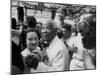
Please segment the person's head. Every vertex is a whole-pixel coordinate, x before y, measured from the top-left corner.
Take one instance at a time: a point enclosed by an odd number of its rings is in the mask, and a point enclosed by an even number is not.
[[[44,40],[48,37],[50,37],[50,35],[49,35],[52,31],[56,29],[56,27],[57,27],[55,22],[52,20],[48,20],[43,24],[42,29],[42,33],[41,31],[42,35],[41,35]],[[53,35],[53,34],[54,33],[50,34]]]
[[[63,38],[67,39],[68,38],[71,36],[71,25],[66,23],[64,23],[64,25],[62,27],[63,34]]]
[[[37,23],[37,22],[34,16],[28,16],[27,19],[27,24],[29,28],[35,28],[35,27]]]
[[[78,32],[81,33],[82,36],[84,36],[88,30],[88,23],[85,21],[83,21],[79,23]]]
[[[26,44],[28,49],[32,51],[32,50],[36,49],[39,43],[39,37],[38,32],[34,29],[28,29],[26,32]]]
[[[62,7],[60,11],[61,15],[66,16],[67,14],[67,12],[66,7]]]
[[[57,28],[57,36],[61,39],[63,34],[61,28]]]
[[[83,37],[88,31],[89,33],[89,25],[90,27],[92,20],[93,22],[93,15],[91,14],[84,14],[86,15],[82,15],[80,18],[80,20],[78,24],[79,28],[79,30],[78,30],[81,34]]]
[[[42,23],[41,22],[37,22],[35,29],[39,31],[39,33],[41,33],[42,27]]]
[[[16,29],[16,19],[14,18],[12,18],[12,29]]]
[[[77,32],[76,28],[72,28],[72,34],[73,36],[77,36],[78,32]]]

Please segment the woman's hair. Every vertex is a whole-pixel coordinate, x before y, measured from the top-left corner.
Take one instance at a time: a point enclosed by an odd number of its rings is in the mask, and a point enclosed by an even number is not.
[[[88,19],[90,19],[88,23],[89,23],[89,30],[85,35],[82,40],[83,44],[83,46],[87,49],[91,49],[96,48],[96,21],[94,19],[96,18],[95,15],[93,15]]]
[[[83,45],[86,49],[92,49],[96,47],[96,36],[86,36],[82,39]]]
[[[25,34],[26,37],[28,33],[31,32],[35,32],[40,40],[39,35],[39,33],[36,29],[30,28],[25,31],[26,36]]]

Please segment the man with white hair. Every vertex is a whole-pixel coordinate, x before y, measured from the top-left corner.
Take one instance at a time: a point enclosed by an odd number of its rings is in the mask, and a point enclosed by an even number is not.
[[[61,40],[57,37],[58,36],[53,34],[57,32],[55,32],[56,30],[56,25],[54,21],[52,20],[47,20],[43,26],[42,31],[42,38],[46,39],[49,43],[49,45],[46,50],[45,53],[46,59],[43,60],[45,61],[40,62],[36,70],[36,72],[43,72],[58,71],[63,71],[68,70],[68,68],[69,64],[66,62],[69,62],[68,53],[67,47],[65,45],[62,40]]]

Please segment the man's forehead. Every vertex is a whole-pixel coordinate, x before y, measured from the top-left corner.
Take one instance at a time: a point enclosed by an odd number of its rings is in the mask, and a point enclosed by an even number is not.
[[[43,24],[42,27],[48,27],[48,25],[47,24]]]
[[[57,28],[56,22],[50,19],[51,20],[47,20],[43,23],[43,27],[48,27],[52,29],[53,27],[53,29],[56,28]]]
[[[45,23],[44,22],[43,27],[54,28],[53,24],[49,23]]]

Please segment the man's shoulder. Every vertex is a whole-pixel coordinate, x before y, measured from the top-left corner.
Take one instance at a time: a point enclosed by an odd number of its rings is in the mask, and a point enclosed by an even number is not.
[[[54,48],[61,50],[59,49],[65,49],[66,47],[66,46],[63,41],[64,40],[60,39],[55,43]]]
[[[58,52],[64,50],[68,49],[67,48],[62,39],[60,39],[56,37],[53,41],[49,48],[56,52],[57,51]]]
[[[61,53],[65,54],[69,51],[68,50],[66,46],[63,41],[64,40],[59,39],[61,40],[57,41],[52,49],[54,49],[51,51],[53,51],[55,56],[59,54],[59,53],[63,54]]]

